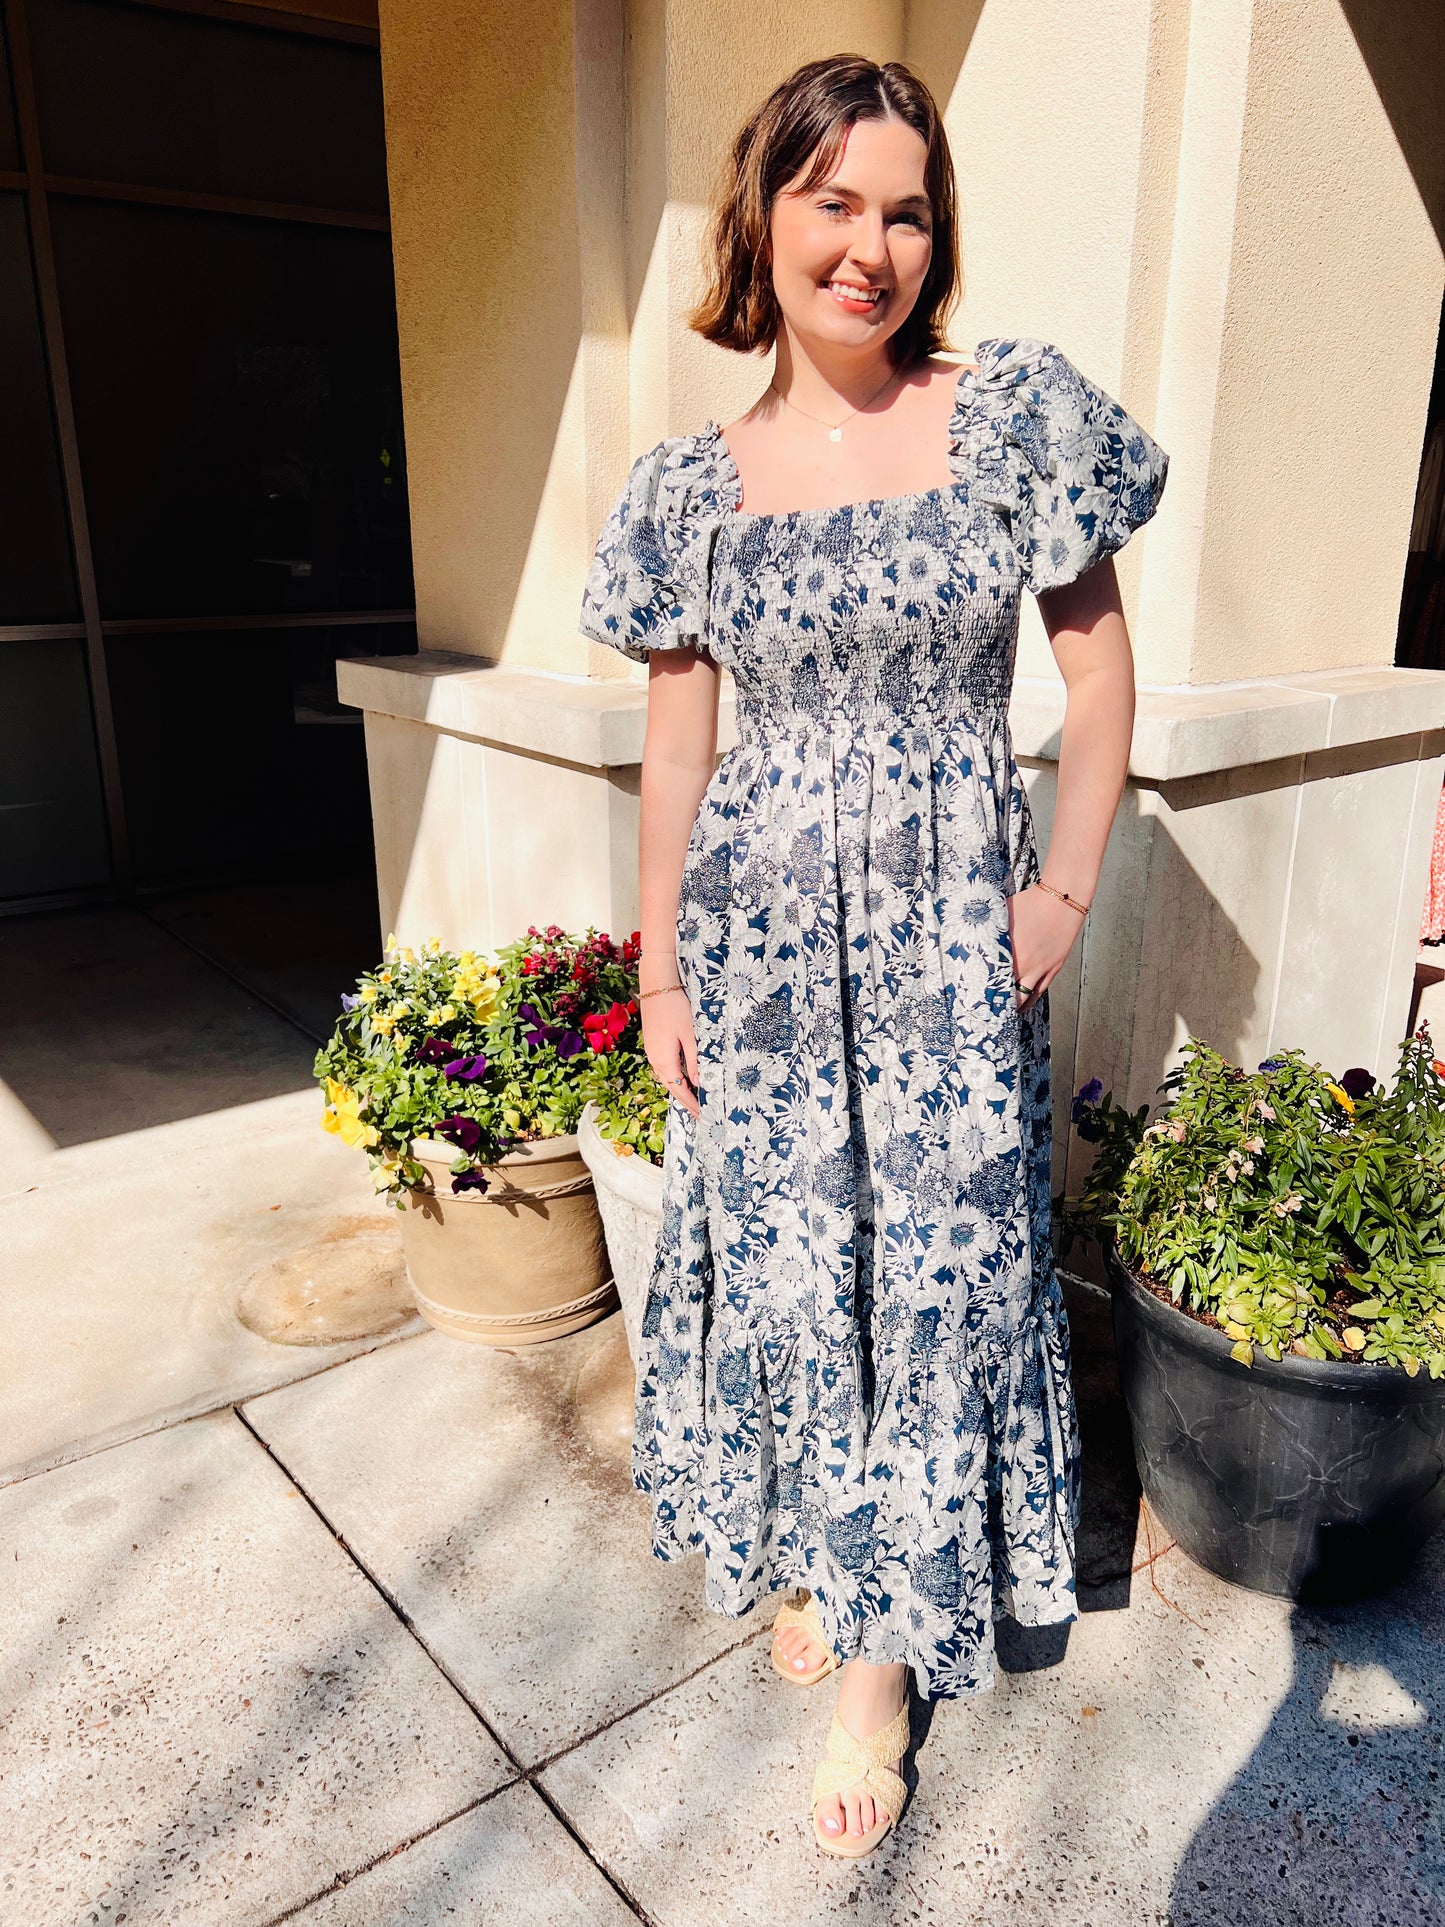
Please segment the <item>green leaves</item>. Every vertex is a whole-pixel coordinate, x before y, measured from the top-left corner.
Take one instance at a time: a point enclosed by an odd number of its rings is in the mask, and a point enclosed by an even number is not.
[[[326,1089],[325,1127],[366,1148],[374,1186],[399,1206],[431,1181],[411,1153],[412,1139],[441,1137],[457,1150],[449,1169],[460,1179],[521,1143],[574,1131],[600,1063],[608,1062],[620,1084],[630,1078],[656,1086],[641,1051],[636,976],[639,937],[618,943],[591,928],[581,934],[534,927],[492,958],[445,951],[435,939],[414,950],[389,939],[382,964],[358,980],[326,1045],[316,1054],[315,1073]]]
[[[1123,1263],[1167,1288],[1174,1302],[1221,1325],[1241,1363],[1251,1363],[1256,1344],[1268,1357],[1357,1358],[1445,1376],[1445,1070],[1423,1028],[1401,1046],[1395,1083],[1388,1092],[1359,1070],[1337,1084],[1298,1050],[1277,1053],[1250,1076],[1194,1036],[1160,1087],[1169,1100],[1154,1122],[1122,1108],[1094,1081],[1075,1098],[1074,1119],[1081,1140],[1096,1147],[1093,1165],[1077,1198],[1055,1200],[1062,1256],[1075,1241],[1113,1236]]]

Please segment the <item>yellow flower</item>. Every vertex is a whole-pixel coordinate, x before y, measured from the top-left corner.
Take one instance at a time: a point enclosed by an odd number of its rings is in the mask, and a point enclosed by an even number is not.
[[[432,1009],[427,1015],[426,1022],[431,1026],[442,1024],[452,1021],[456,1015],[456,1011],[453,1005],[448,1002]]]
[[[1336,1099],[1349,1115],[1354,1115],[1355,1105],[1351,1097],[1340,1085],[1333,1083],[1327,1083],[1326,1088]]]
[[[381,1014],[372,1018],[372,1028],[378,1033],[384,1036],[389,1036],[395,1028],[396,1020],[394,1016],[389,1014]]]
[[[379,993],[376,985],[372,984],[364,987],[361,993],[362,1001],[369,1004],[375,1001]]]
[[[408,1000],[403,999],[393,1003],[390,1008],[389,1014],[393,1020],[399,1020],[411,1014],[412,1006]]]
[[[358,1094],[328,1076],[327,1089],[330,1103],[322,1118],[322,1128],[332,1134],[337,1135],[349,1146],[370,1146],[379,1142],[379,1132],[372,1126],[361,1121],[360,1115],[363,1105]]]
[[[378,982],[385,984],[389,984],[392,980],[392,972],[388,969],[383,969],[378,975]]]
[[[441,947],[440,939],[433,937],[425,941],[423,948],[424,954],[431,956],[439,954]]]

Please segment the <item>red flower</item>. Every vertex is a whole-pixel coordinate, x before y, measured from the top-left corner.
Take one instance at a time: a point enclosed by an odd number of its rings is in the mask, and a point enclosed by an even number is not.
[[[1445,1079],[1445,1062],[1437,1058],[1432,1060],[1432,1066],[1436,1073],[1443,1079]]]

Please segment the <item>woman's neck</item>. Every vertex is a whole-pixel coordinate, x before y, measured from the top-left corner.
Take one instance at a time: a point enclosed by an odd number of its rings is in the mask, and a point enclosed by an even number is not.
[[[862,410],[886,388],[895,374],[900,373],[885,342],[878,349],[839,350],[826,343],[805,344],[792,337],[785,325],[777,337],[771,386],[797,408],[822,417],[833,417],[851,410]]]

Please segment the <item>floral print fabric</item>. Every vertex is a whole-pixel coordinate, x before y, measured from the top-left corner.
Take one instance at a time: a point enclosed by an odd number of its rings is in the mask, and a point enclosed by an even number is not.
[[[1022,590],[1060,587],[1121,546],[1158,508],[1168,456],[1121,407],[1044,341],[986,339],[959,377],[949,433],[950,486],[834,508],[751,515],[719,424],[665,440],[637,460],[603,528],[583,599],[582,632],[644,662],[652,649],[693,646],[732,672],[740,741],[721,758],[690,829],[677,914],[677,958],[697,1034],[701,1114],[670,1106],[664,1150],[664,1215],[643,1324],[631,1477],[652,1503],[653,1551],[665,1560],[702,1550],[708,1605],[741,1616],[773,1588],[807,1585],[838,1656],[908,1663],[925,1696],[952,1698],[993,1685],[995,1615],[1037,1625],[1072,1620],[1080,1466],[1066,1319],[1051,1244],[1048,998],[1020,1017],[1015,1000],[1007,898],[1039,875],[1033,825],[1007,727]]]

